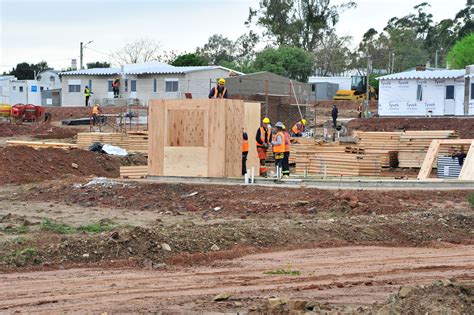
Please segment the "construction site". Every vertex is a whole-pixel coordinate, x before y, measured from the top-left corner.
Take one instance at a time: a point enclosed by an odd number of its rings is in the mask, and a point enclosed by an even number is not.
[[[285,115],[294,115],[290,126],[303,116],[308,120],[306,133],[301,137],[292,137],[289,156],[290,176],[283,178],[275,166],[274,155],[270,147],[263,166],[257,152],[256,134],[267,112],[273,126],[280,115],[257,100],[215,99],[152,100],[148,106],[104,106],[101,113],[103,120],[94,120],[88,107],[48,107],[48,121],[43,122],[44,113],[31,121],[16,122],[5,116],[0,125],[0,286],[0,313],[131,313],[154,312],[162,314],[280,314],[345,313],[358,314],[437,313],[473,314],[474,308],[474,117],[421,118],[358,118],[357,102],[338,101],[339,114],[336,128],[331,123],[331,101],[301,106],[289,105]],[[248,133],[247,175],[242,175],[242,131]],[[260,176],[262,166],[269,170],[266,178]],[[90,122],[84,125],[70,123],[80,119]],[[377,111],[375,102],[369,105],[370,111]]]

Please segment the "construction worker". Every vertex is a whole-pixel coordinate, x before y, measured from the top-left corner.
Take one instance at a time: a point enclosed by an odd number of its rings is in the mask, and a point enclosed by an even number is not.
[[[266,162],[267,150],[270,144],[271,138],[271,130],[269,129],[270,119],[266,116],[262,121],[262,126],[257,130],[256,135],[256,143],[257,151],[260,162],[260,170],[259,172],[261,177],[267,177],[268,170],[266,167]]]
[[[302,119],[296,123],[292,128],[291,130],[292,132],[292,136],[295,137],[301,137],[303,132],[305,131],[305,127],[307,123],[307,121],[306,119]]]
[[[362,118],[362,110],[363,112],[362,107],[362,103],[359,103],[358,106],[357,110],[358,112],[358,118]]]
[[[336,128],[337,126],[338,109],[336,105],[333,105],[333,107],[331,113],[332,118],[333,122],[333,128]]]
[[[279,176],[279,172],[281,172],[283,167],[284,154],[285,150],[285,136],[283,132],[283,127],[284,127],[283,123],[279,122],[278,121],[275,125],[276,133],[275,139],[272,143],[275,161],[275,165],[277,170],[277,176]]]
[[[242,176],[244,176],[247,172],[246,164],[247,160],[248,153],[249,149],[248,139],[248,135],[243,129],[242,131],[243,135],[242,150]]]
[[[289,178],[290,173],[289,166],[290,146],[290,134],[286,129],[285,125],[283,125],[283,130],[285,145],[284,156],[282,168],[282,172],[283,178]]]
[[[117,78],[113,81],[112,86],[113,91],[114,95],[114,98],[118,98],[119,96],[120,84],[120,80],[121,79]]]
[[[96,103],[96,105],[92,108],[92,112],[93,126],[100,123],[100,117],[99,117],[102,113],[102,111],[100,107],[100,104]]]
[[[225,83],[226,83],[225,79],[222,78],[218,80],[218,84],[210,90],[209,97],[209,99],[219,99],[226,98],[227,100],[228,96],[227,90],[225,87]]]
[[[85,106],[88,107],[89,105],[89,99],[91,95],[91,91],[89,87],[86,84],[84,92],[85,98]]]

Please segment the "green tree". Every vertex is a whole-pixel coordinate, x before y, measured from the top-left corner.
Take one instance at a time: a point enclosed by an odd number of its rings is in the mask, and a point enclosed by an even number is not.
[[[101,62],[97,61],[95,62],[87,63],[86,65],[88,69],[97,68],[110,68],[111,66],[111,64],[107,62]]]
[[[196,54],[206,59],[209,64],[218,65],[223,61],[228,62],[234,61],[233,53],[235,49],[234,42],[227,38],[223,36],[218,34],[214,34],[209,38],[207,43],[201,48],[197,48]]]
[[[32,80],[40,73],[46,70],[52,69],[53,68],[49,67],[46,61],[42,61],[36,64],[29,64],[25,62],[17,64],[18,65],[11,70],[13,71],[10,71],[9,75],[13,75],[19,80]]]
[[[325,76],[329,76],[331,75],[336,76],[341,74],[348,70],[351,65],[351,52],[349,48],[352,38],[349,36],[339,37],[333,32],[328,32],[320,42],[318,46],[314,51],[315,65],[318,71],[319,75]]]
[[[302,82],[307,82],[309,76],[313,73],[314,61],[313,55],[300,48],[281,46],[277,48],[268,48],[257,54],[255,61],[253,65],[256,71],[267,71],[301,81]]]
[[[339,19],[339,13],[343,10],[357,6],[354,1],[348,1],[338,5],[333,5],[330,0],[260,0],[258,9],[249,8],[249,17],[246,23],[248,25],[252,23],[265,28],[265,35],[272,39],[277,46],[286,45],[302,48],[308,51],[314,50],[326,31],[331,30],[337,23]]]
[[[206,66],[207,62],[205,58],[201,56],[194,53],[186,53],[176,57],[176,59],[171,62],[171,65],[176,66]]]
[[[448,62],[452,69],[464,69],[468,65],[474,64],[474,32],[457,42],[450,51],[448,55]]]

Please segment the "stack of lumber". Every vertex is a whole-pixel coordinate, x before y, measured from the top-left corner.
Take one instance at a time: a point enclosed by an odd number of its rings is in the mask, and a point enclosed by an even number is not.
[[[296,162],[296,167],[295,172],[298,174],[304,174],[307,169],[309,173],[309,169],[311,162],[311,158],[318,154],[322,154],[343,155],[347,147],[338,143],[325,144],[317,143],[312,144],[295,144],[290,147],[290,162],[292,158]]]
[[[135,179],[140,178],[145,178],[148,174],[148,167],[149,166],[146,165],[142,166],[121,166],[120,169],[120,177],[123,178]]]
[[[58,148],[69,149],[76,148],[79,146],[78,145],[70,143],[48,142],[42,142],[26,141],[8,140],[10,141],[6,141],[8,147],[9,146],[26,146],[36,148]]]
[[[354,131],[354,137],[358,139],[357,147],[364,149],[364,155],[368,155],[381,156],[381,163],[384,168],[390,166],[389,151],[398,151],[398,157],[399,167],[406,168],[419,168],[423,162],[425,155],[432,140],[439,139],[454,139],[460,136],[453,130],[435,130],[433,131],[415,131],[393,132],[366,132]],[[441,153],[448,153],[449,148],[444,148]]]
[[[308,170],[308,175],[327,176],[380,176],[381,170],[381,166],[380,159],[375,156],[367,156],[348,153],[342,153],[338,154],[320,154],[310,157],[310,162]]]
[[[128,151],[133,152],[148,153],[148,132],[144,131],[140,132],[128,132],[127,134],[128,136],[125,142],[126,148]]]
[[[93,132],[91,133],[78,133],[77,138],[77,143],[78,147],[84,149],[88,149],[91,144],[95,142],[99,142],[103,144],[109,144],[120,147],[130,152],[148,153],[148,136],[147,132],[131,132],[127,134],[123,133],[105,133]]]

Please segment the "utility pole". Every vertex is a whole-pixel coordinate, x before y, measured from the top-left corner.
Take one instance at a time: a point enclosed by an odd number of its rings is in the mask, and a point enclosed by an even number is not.
[[[369,85],[370,67],[370,55],[368,50],[367,53],[367,61],[366,80],[366,100],[364,101],[365,109],[364,111],[365,115],[363,116],[367,116],[368,111],[369,107],[370,91]]]
[[[392,62],[391,73],[394,73],[394,66],[395,58],[395,54],[393,51],[392,56]]]
[[[435,67],[437,70],[438,66],[438,49],[436,49],[435,56]]]
[[[89,44],[93,42],[94,41],[90,41],[85,44],[82,43],[84,42],[80,42],[80,70],[84,69],[83,68],[83,51],[85,47]]]

